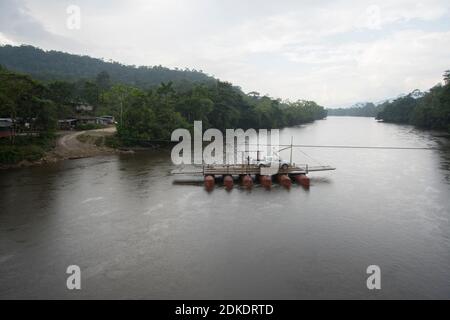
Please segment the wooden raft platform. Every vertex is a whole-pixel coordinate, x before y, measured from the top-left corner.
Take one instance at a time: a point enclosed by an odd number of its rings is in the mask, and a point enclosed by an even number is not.
[[[308,174],[309,172],[326,171],[335,170],[336,168],[329,166],[309,166],[307,165],[291,166],[286,169],[265,167],[260,167],[257,165],[249,164],[251,165],[207,165],[195,167],[189,170],[184,168],[174,170],[170,173],[175,174],[200,175],[210,175],[214,176],[219,175],[265,175],[286,174],[290,174],[294,175],[299,174]]]

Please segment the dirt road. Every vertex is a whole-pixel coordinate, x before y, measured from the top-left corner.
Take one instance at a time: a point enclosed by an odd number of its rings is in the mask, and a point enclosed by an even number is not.
[[[51,151],[47,157],[52,158],[53,157],[59,159],[70,159],[88,157],[104,154],[113,153],[116,151],[110,148],[97,146],[91,143],[83,143],[77,138],[82,135],[89,134],[89,136],[99,137],[104,136],[113,135],[116,131],[116,127],[111,127],[109,128],[85,131],[69,132],[64,132],[57,140],[55,149]]]

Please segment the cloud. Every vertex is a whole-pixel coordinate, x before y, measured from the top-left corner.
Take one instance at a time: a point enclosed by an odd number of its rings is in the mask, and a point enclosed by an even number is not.
[[[282,2],[267,1],[171,0],[100,1],[2,0],[0,7],[0,31],[4,39],[16,43],[29,43],[49,49],[56,49],[112,59],[131,64],[164,65],[171,67],[187,67],[201,69],[222,79],[230,81],[248,91],[254,90],[283,98],[308,98],[327,106],[348,105],[358,101],[379,100],[418,88],[427,89],[441,79],[441,72],[449,67],[445,54],[450,48],[449,4],[447,0],[430,0],[426,2],[404,0],[388,1],[308,1],[286,0]],[[77,31],[66,29],[66,7],[70,4],[80,5],[82,15],[82,29]]]
[[[0,32],[3,36],[5,44],[30,44],[38,46],[69,50],[75,48],[76,41],[61,36],[50,31],[46,28],[45,24],[34,17],[25,2],[21,0],[2,0],[0,3]]]
[[[45,29],[42,24],[41,24],[30,15],[22,1],[14,0],[3,0],[0,4],[0,29],[2,33],[19,41],[28,41],[38,39],[47,39],[52,36]]]
[[[13,41],[7,38],[6,36],[1,33],[0,34],[0,45],[16,45],[18,44]]]

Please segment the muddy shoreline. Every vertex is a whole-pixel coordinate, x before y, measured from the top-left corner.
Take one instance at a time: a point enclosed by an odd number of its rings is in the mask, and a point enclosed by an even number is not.
[[[116,149],[104,146],[98,146],[92,143],[80,141],[79,137],[83,135],[87,135],[90,137],[104,137],[114,135],[116,131],[116,127],[109,127],[109,128],[85,131],[70,131],[60,132],[56,140],[55,147],[46,153],[44,157],[36,161],[23,160],[15,164],[4,164],[0,165],[0,170],[16,169],[54,163],[65,160],[71,160],[105,155],[118,154],[125,154],[134,153],[133,149]]]

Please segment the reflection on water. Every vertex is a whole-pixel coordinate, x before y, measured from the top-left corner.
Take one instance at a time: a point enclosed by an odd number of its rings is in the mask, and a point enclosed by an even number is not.
[[[282,143],[289,143],[292,135],[296,144],[420,146],[439,147],[432,150],[302,149],[308,156],[298,151],[293,152],[296,163],[327,164],[337,167],[336,171],[311,174],[311,187],[309,191],[295,185],[289,190],[274,184],[270,192],[256,185],[251,192],[238,187],[227,193],[220,185],[211,193],[205,192],[202,182],[180,182],[180,177],[171,176],[170,151],[150,152],[67,161],[55,164],[0,173],[0,298],[450,298],[449,171],[450,155],[448,139],[412,127],[380,123],[368,118],[331,118],[295,128],[281,130]],[[82,290],[75,292],[65,290],[66,268],[72,264],[80,265],[82,272]],[[382,291],[374,292],[366,289],[366,267],[372,264],[380,265],[382,272]]]

